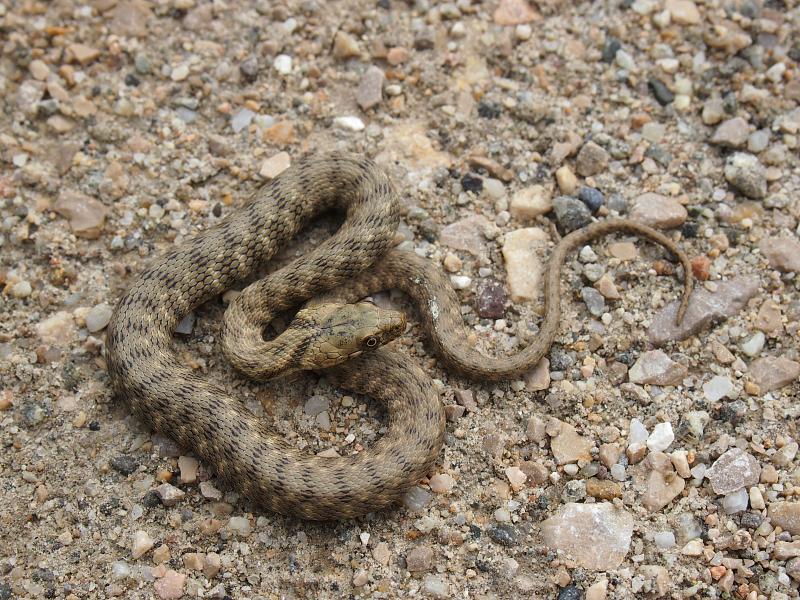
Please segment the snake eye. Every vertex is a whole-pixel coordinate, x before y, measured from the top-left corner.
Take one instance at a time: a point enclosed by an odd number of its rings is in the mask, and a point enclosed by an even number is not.
[[[377,345],[378,341],[376,337],[374,336],[369,336],[365,341],[365,345],[370,348],[374,347]]]

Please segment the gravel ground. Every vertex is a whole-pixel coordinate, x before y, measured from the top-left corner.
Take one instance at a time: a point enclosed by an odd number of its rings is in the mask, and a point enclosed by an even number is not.
[[[0,7],[0,285],[0,598],[408,598],[722,598],[783,600],[800,597],[800,462],[798,458],[800,211],[800,9],[794,0],[650,0],[528,4],[524,0],[208,2],[201,0],[6,1]],[[542,310],[539,275],[556,237],[597,218],[622,214],[665,230],[690,254],[697,284],[685,325],[672,325],[681,271],[661,249],[625,236],[592,244],[569,259],[562,281],[566,297],[561,331],[550,355],[523,380],[488,386],[460,379],[440,369],[416,325],[395,346],[430,372],[448,410],[446,445],[433,471],[398,507],[351,522],[312,524],[263,512],[225,488],[186,450],[147,430],[111,395],[103,356],[104,330],[116,299],[151,258],[221,219],[304,151],[341,148],[372,156],[394,176],[403,200],[402,242],[451,275],[474,344],[489,353],[510,353],[534,337]],[[348,396],[313,375],[259,386],[232,373],[216,346],[225,297],[202,306],[182,324],[175,340],[183,360],[229,389],[294,443],[313,452],[357,453],[381,435],[382,409],[366,398]],[[337,222],[323,219],[275,262],[281,265],[329,234]],[[403,297],[386,293],[376,301],[410,309]]]

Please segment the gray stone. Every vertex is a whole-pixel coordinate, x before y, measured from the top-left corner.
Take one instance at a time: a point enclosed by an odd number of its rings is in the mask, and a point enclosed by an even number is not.
[[[800,240],[795,238],[783,237],[768,237],[761,240],[759,244],[759,248],[768,261],[771,267],[783,272],[800,272]]]
[[[559,196],[553,201],[553,205],[557,220],[562,229],[567,233],[583,227],[591,222],[591,211],[585,204],[578,199],[570,196]]]
[[[679,302],[674,300],[655,315],[648,331],[649,340],[656,346],[661,346],[670,341],[680,341],[698,333],[714,323],[734,315],[741,310],[758,291],[759,281],[756,276],[738,276],[726,282],[718,282],[716,292],[709,292],[706,288],[698,287],[693,291],[684,319],[680,325],[675,324]]]
[[[800,378],[800,363],[781,357],[764,357],[755,360],[751,363],[749,371],[762,394],[779,389],[796,381]]]
[[[723,122],[718,126],[710,141],[713,144],[731,148],[742,148],[747,142],[749,134],[749,127],[746,121],[740,117],[736,117]]]
[[[358,104],[363,110],[367,110],[377,105],[381,102],[385,77],[384,72],[379,68],[375,66],[370,66],[362,77],[356,92],[356,100]]]
[[[307,400],[304,406],[304,410],[305,414],[311,417],[315,417],[321,413],[328,410],[330,406],[330,401],[323,396],[318,395],[314,395]]]
[[[453,249],[466,251],[476,256],[486,254],[485,246],[486,238],[484,234],[491,225],[487,219],[480,215],[474,215],[455,222],[443,228],[439,236],[440,243]]]
[[[596,317],[600,317],[606,310],[604,297],[595,288],[589,287],[583,287],[581,290],[581,296],[591,314]]]
[[[761,468],[756,458],[737,447],[728,450],[717,459],[705,473],[711,484],[712,488],[716,494],[724,495],[758,484]]]
[[[589,141],[581,148],[576,159],[577,172],[582,176],[586,177],[598,174],[604,171],[608,165],[609,159],[609,155],[607,151],[592,141]]]
[[[744,153],[736,153],[727,159],[724,171],[725,178],[731,186],[748,198],[757,199],[764,199],[767,194],[767,187],[766,170],[755,155]]]
[[[671,386],[680,385],[688,373],[687,367],[672,360],[662,350],[653,350],[642,353],[629,371],[629,378],[632,383]]]

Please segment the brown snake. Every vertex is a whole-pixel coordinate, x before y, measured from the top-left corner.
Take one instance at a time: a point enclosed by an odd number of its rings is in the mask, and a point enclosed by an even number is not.
[[[248,205],[154,261],[122,297],[109,324],[106,350],[109,372],[116,391],[143,420],[204,460],[225,481],[267,509],[308,519],[348,518],[386,507],[429,472],[444,441],[443,407],[425,372],[401,355],[380,346],[404,331],[404,317],[366,304],[323,306],[301,310],[285,333],[271,341],[262,339],[263,327],[276,315],[330,289],[347,284],[341,293],[351,301],[386,288],[398,288],[414,298],[439,359],[448,367],[470,378],[496,380],[516,377],[533,368],[548,351],[556,335],[560,316],[559,273],[567,253],[583,243],[618,230],[636,234],[662,245],[680,259],[684,269],[684,292],[677,319],[684,315],[691,289],[691,268],[687,257],[670,239],[649,227],[623,219],[601,221],[565,236],[552,253],[545,281],[546,313],[536,340],[513,357],[486,358],[469,345],[455,293],[439,269],[412,253],[389,251],[399,219],[396,193],[386,174],[367,159],[337,153],[305,157],[258,191]],[[309,455],[287,444],[233,397],[182,363],[172,347],[172,332],[184,315],[250,276],[317,215],[333,208],[346,211],[346,221],[330,239],[275,273],[248,286],[226,311],[222,347],[234,366],[258,379],[297,369],[329,367],[325,376],[338,385],[385,401],[389,417],[388,432],[371,448],[350,456],[330,458]]]

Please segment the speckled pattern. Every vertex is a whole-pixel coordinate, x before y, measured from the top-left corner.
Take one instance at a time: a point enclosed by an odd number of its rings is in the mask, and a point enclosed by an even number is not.
[[[276,273],[249,286],[227,312],[224,348],[236,367],[257,377],[265,376],[259,366],[273,356],[281,368],[289,369],[302,353],[279,342],[262,342],[261,327],[274,315],[346,281],[344,292],[354,298],[389,286],[404,290],[417,301],[439,357],[450,367],[470,377],[494,380],[517,376],[535,365],[551,346],[557,332],[560,310],[559,274],[567,253],[586,241],[617,231],[635,233],[665,246],[681,260],[686,277],[681,316],[691,289],[691,269],[686,256],[664,235],[628,220],[607,220],[566,236],[553,252],[547,276],[547,313],[536,341],[517,356],[489,359],[467,345],[455,294],[441,274],[428,263],[409,253],[393,252],[379,261],[390,244],[398,220],[393,188],[385,174],[368,161],[341,154],[305,157],[264,189],[252,202],[219,225],[156,261],[122,298],[109,326],[107,362],[116,389],[147,422],[182,445],[191,448],[237,489],[271,510],[311,519],[350,518],[392,503],[427,472],[442,446],[444,430],[443,408],[422,370],[380,348],[331,371],[333,380],[345,388],[374,395],[388,403],[390,430],[374,448],[353,457],[331,459],[304,455],[273,435],[237,401],[182,366],[170,348],[171,332],[182,317],[198,305],[252,274],[317,213],[335,207],[337,199],[348,214],[345,223],[332,238]],[[380,267],[355,282],[353,278],[377,260]]]

